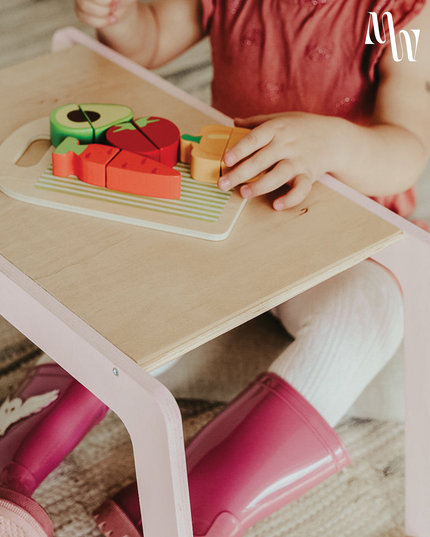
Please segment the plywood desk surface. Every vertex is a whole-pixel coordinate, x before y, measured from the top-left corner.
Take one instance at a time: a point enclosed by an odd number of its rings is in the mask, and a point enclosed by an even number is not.
[[[175,357],[244,322],[323,280],[351,266],[401,238],[401,232],[394,226],[318,182],[309,197],[301,206],[283,213],[274,212],[265,198],[248,202],[228,240],[217,243],[97,219],[34,206],[12,200],[0,193],[0,254],[132,359],[148,370],[152,370]],[[88,49],[80,45],[2,71],[0,78],[0,101],[2,105],[2,120],[0,124],[0,141],[26,122],[48,115],[57,106],[71,102],[113,102],[130,105],[136,116],[151,115],[166,117],[175,122],[182,132],[198,132],[201,126],[215,122],[209,117]]]

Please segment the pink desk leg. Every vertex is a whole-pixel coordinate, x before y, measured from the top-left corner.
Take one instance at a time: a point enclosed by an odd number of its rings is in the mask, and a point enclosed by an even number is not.
[[[130,434],[133,444],[143,520],[145,537],[191,537],[192,533],[181,417],[176,401],[166,388],[98,334],[7,261],[0,257],[0,314],[44,351],[113,410],[122,419]]]
[[[404,239],[374,256],[375,260],[386,266],[396,275],[403,289],[405,318],[405,391],[406,406],[405,429],[406,499],[406,535],[410,537],[430,537],[430,531],[430,234],[424,231],[365,197],[360,195],[326,175],[323,182],[334,189],[384,218],[404,231]]]
[[[406,403],[405,426],[406,500],[406,534],[410,537],[430,537],[430,531],[430,244],[408,234],[402,242],[379,253],[375,258],[394,272],[401,284],[404,296],[405,322],[405,395]]]

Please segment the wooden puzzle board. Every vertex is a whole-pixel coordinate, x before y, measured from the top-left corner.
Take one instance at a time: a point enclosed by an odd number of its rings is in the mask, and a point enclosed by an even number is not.
[[[57,177],[52,174],[51,155],[53,148],[50,148],[37,164],[26,168],[16,164],[31,143],[37,140],[49,140],[49,118],[42,118],[26,124],[10,135],[0,147],[0,190],[12,198],[29,203],[76,213],[179,234],[216,241],[227,239],[245,203],[236,191],[221,192],[216,185],[203,183],[193,180],[189,173],[189,165],[178,163],[177,168],[182,175],[181,198],[177,200],[157,199],[114,191],[86,184],[73,176],[66,178]]]

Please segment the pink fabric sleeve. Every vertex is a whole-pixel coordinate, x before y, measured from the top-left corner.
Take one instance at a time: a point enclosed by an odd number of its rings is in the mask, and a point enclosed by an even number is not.
[[[209,33],[213,15],[215,9],[215,5],[214,5],[216,0],[201,0],[202,10],[202,18],[203,26],[205,33]]]
[[[389,12],[393,15],[394,26],[396,34],[416,17],[421,11],[426,3],[426,0],[378,0],[373,10],[378,14],[378,20],[380,21],[382,16],[385,12]],[[369,65],[369,77],[372,82],[374,81],[378,63],[386,46],[390,43],[386,18],[384,18],[384,24],[387,41],[383,44],[376,43],[368,46],[372,47]]]
[[[383,196],[371,197],[377,202],[403,217],[408,218],[413,212],[415,208],[416,204],[415,199],[415,186],[406,191],[398,194],[387,196]]]

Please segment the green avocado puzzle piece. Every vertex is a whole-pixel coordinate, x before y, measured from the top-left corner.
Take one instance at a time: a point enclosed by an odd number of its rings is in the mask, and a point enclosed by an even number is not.
[[[50,132],[51,142],[54,147],[57,147],[66,137],[71,136],[78,139],[82,142],[88,144],[93,143],[93,128],[85,115],[76,103],[72,103],[58,107],[50,114]]]
[[[105,133],[111,126],[120,123],[133,120],[133,111],[128,106],[116,104],[80,104],[73,103],[60,106],[53,111],[50,116],[50,130],[51,142],[56,148],[66,137],[71,136],[86,144],[97,143],[103,143]]]
[[[94,104],[82,104],[79,106],[88,119],[94,131],[93,143],[105,143],[105,134],[108,129],[113,126],[120,123],[129,122],[133,121],[133,112],[131,108],[127,106],[118,104]]]

